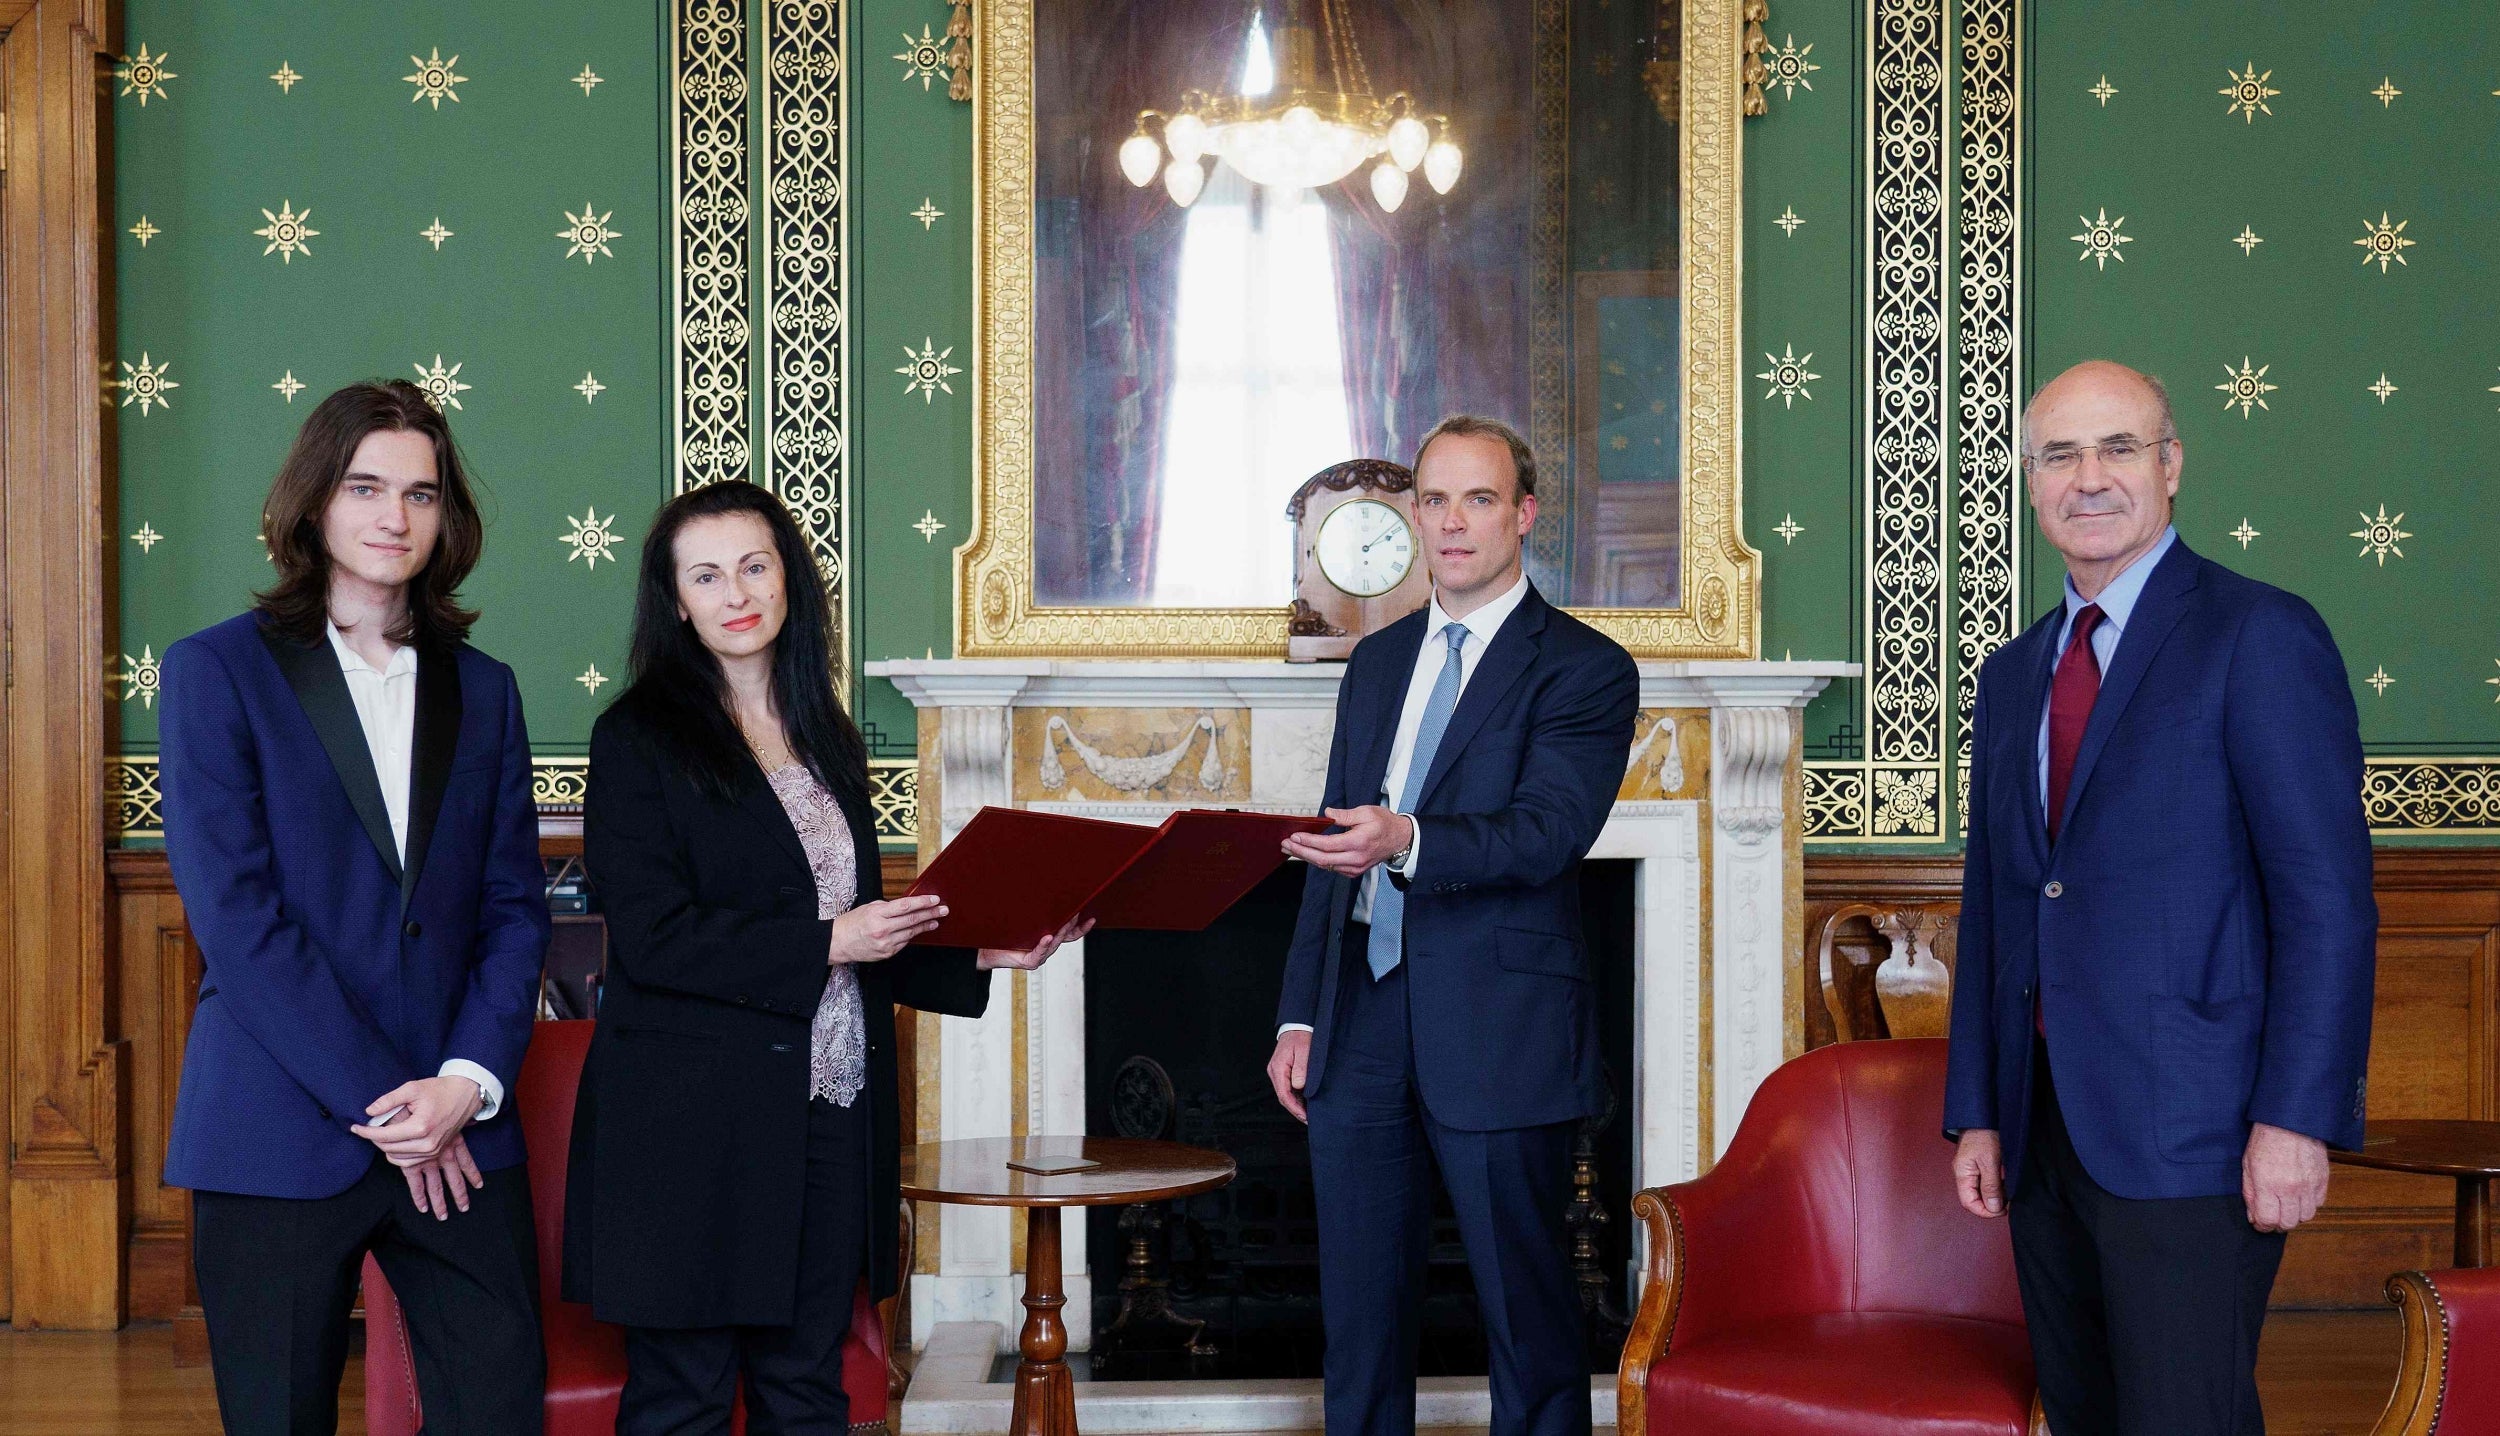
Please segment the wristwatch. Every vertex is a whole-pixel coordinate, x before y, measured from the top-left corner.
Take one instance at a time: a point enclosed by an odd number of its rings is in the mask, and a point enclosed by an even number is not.
[[[1387,860],[1386,866],[1394,870],[1403,868],[1410,860],[1414,851],[1416,836],[1419,830],[1416,821],[1411,815],[1399,814],[1408,824],[1408,842]]]

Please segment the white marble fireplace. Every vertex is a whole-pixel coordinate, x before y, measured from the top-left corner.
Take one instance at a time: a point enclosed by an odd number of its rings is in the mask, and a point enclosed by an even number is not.
[[[1799,1046],[1801,877],[1800,710],[1827,682],[1857,670],[1839,662],[1642,662],[1641,719],[1622,790],[1592,856],[1635,863],[1634,1168],[1641,1186],[1689,1179],[1722,1149],[1756,1084]],[[1224,806],[1311,813],[1319,804],[1343,665],[1248,661],[896,660],[869,664],[918,708],[923,861],[986,805],[1012,805],[1153,824],[1176,807]],[[1084,1131],[1085,958],[1081,943],[997,996],[983,1020],[921,1018],[918,1140]],[[1020,1229],[1003,1210],[925,1208],[911,1299],[913,1344],[961,1347],[979,1322],[1005,1347],[1020,1324]],[[1068,1321],[1075,1350],[1090,1341],[1092,1288],[1081,1221],[1067,1228]]]

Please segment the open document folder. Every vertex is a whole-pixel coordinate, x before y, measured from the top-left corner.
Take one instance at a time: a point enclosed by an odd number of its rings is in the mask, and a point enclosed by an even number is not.
[[[1331,823],[1321,817],[1196,809],[1177,811],[1156,827],[992,806],[982,808],[910,888],[910,894],[942,896],[950,913],[923,942],[931,945],[1027,949],[1081,915],[1108,929],[1201,931],[1286,861],[1280,845],[1288,833],[1324,831]]]

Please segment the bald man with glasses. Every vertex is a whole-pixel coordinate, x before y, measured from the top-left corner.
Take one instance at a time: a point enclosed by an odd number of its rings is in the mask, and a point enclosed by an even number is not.
[[[2356,705],[2335,640],[2309,603],[2195,555],[2171,526],[2184,457],[2165,392],[2146,374],[2099,360],[2067,370],[2036,395],[2024,418],[2024,469],[2035,518],[2068,570],[2063,601],[1985,663],[1974,717],[1965,874],[1945,1118],[1962,1205],[1983,1218],[2011,1215],[2011,1237],[2045,1411],[2060,1436],[2246,1436],[2264,1431],[2253,1372],[2257,1340],[2288,1232],[2313,1216],[2327,1193],[2327,1148],[2361,1142],[2377,931]]]

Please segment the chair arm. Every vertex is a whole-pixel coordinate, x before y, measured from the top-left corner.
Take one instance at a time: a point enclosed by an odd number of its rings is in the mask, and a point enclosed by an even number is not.
[[[2422,1272],[2398,1272],[2385,1283],[2386,1298],[2399,1309],[2403,1338],[2399,1369],[2388,1403],[2371,1432],[2371,1436],[2427,1436],[2436,1429],[2447,1370],[2446,1325],[2438,1292]]]
[[[2397,1273],[2386,1282],[2387,1299],[2399,1309],[2404,1344],[2397,1376],[2388,1403],[2370,1436],[2442,1436],[2489,1429],[2500,1416],[2500,1395],[2485,1373],[2500,1369],[2500,1268]]]
[[[1682,1220],[1669,1188],[1649,1188],[1634,1195],[1632,1212],[1645,1234],[1645,1258],[1638,1306],[1622,1353],[1617,1380],[1617,1430],[1620,1436],[1647,1436],[1646,1392],[1650,1369],[1668,1351],[1681,1303],[1685,1264]]]

